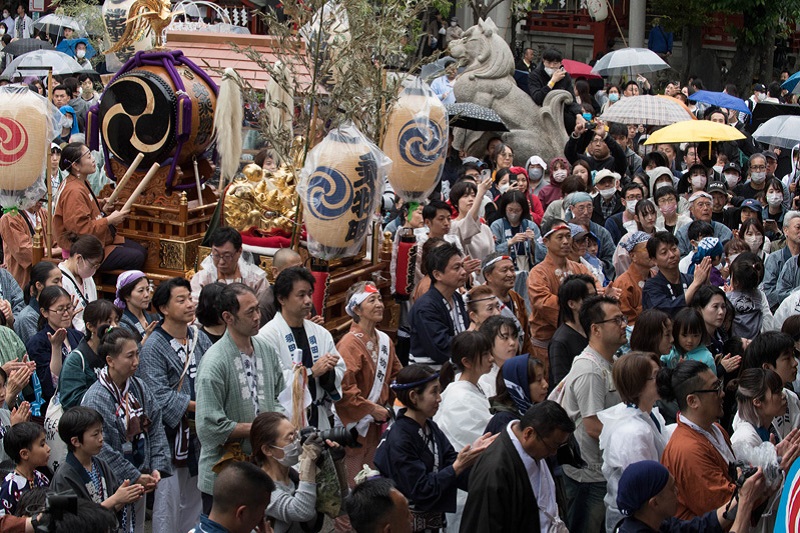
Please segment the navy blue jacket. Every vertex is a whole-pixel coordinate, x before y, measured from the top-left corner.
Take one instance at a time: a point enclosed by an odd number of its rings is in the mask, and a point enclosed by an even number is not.
[[[49,324],[45,324],[45,327],[37,332],[26,344],[26,348],[30,359],[36,363],[36,374],[41,383],[43,398],[49,402],[55,392],[55,389],[50,371],[51,351],[51,345],[47,335],[55,333],[53,329]],[[78,347],[84,335],[73,327],[67,328],[67,339],[73,350]]]
[[[452,466],[457,457],[457,453],[445,435],[431,419],[426,420],[438,452],[439,460],[438,472],[434,472],[434,456],[423,435],[422,429],[416,421],[406,416],[406,409],[402,409],[395,422],[385,434],[375,453],[374,463],[383,476],[393,480],[397,488],[408,500],[414,510],[420,512],[434,512],[451,513],[456,510],[457,489],[468,490],[468,471],[457,476]]]
[[[442,294],[432,285],[430,289],[415,302],[410,311],[411,334],[410,341],[410,353],[416,362],[429,363],[437,365],[441,365],[450,360],[452,340],[456,333],[449,309]],[[466,307],[460,294],[456,291],[453,295],[453,300],[463,318],[465,328],[469,326],[470,322]]]

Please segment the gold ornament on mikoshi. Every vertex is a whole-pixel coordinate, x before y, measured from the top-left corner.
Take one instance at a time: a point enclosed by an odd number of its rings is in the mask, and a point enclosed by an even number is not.
[[[442,174],[448,143],[448,117],[444,105],[425,82],[417,78],[413,81],[407,83],[393,107],[388,119],[388,125],[382,149],[393,162],[392,170],[389,175],[389,181],[395,193],[407,202],[420,202],[427,198],[436,186]]]
[[[356,255],[361,247],[373,216],[377,211],[384,181],[392,163],[381,151],[354,126],[349,123],[331,131],[321,142],[310,151],[300,175],[297,191],[304,208],[304,221],[308,237],[308,248],[311,255],[320,259],[328,260]]]

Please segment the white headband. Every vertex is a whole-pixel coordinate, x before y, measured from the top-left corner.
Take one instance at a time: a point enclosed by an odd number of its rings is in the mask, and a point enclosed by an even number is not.
[[[355,307],[359,306],[363,302],[372,295],[380,292],[374,285],[368,285],[364,286],[364,290],[353,294],[347,304],[346,309],[347,314],[354,318],[356,317],[355,311]]]

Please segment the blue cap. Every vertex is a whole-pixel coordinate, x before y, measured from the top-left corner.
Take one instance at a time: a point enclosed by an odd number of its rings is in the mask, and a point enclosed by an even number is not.
[[[659,494],[666,486],[669,480],[670,472],[657,461],[646,460],[630,464],[624,471],[618,483],[617,504],[620,513],[626,516],[631,516],[644,506],[648,500]]]
[[[747,199],[742,203],[741,208],[746,208],[750,209],[759,213],[762,211],[762,206],[758,200],[752,199]]]

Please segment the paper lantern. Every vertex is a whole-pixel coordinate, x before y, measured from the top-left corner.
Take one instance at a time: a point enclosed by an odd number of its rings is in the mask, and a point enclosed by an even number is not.
[[[50,153],[51,139],[57,137],[61,132],[58,125],[61,119],[61,113],[45,98],[21,86],[5,86],[0,89],[0,204],[7,208],[13,207],[28,208],[45,194],[45,177]]]
[[[389,181],[395,193],[407,202],[420,202],[427,198],[435,187],[442,174],[448,143],[448,119],[445,107],[426,83],[417,78],[404,87],[388,118],[388,125],[382,149],[393,162],[393,167],[389,177]]]
[[[394,278],[394,294],[397,299],[403,301],[408,300],[414,289],[415,275],[415,269],[417,253],[416,238],[413,231],[405,231],[401,228],[399,231],[403,231],[399,239],[396,255],[396,262],[394,270],[392,273]]]
[[[297,190],[304,209],[304,220],[308,236],[308,249],[312,256],[327,260],[355,255],[361,247],[373,215],[377,210],[386,174],[391,166],[391,161],[351,123],[333,130],[308,154],[306,163],[302,170]]]

